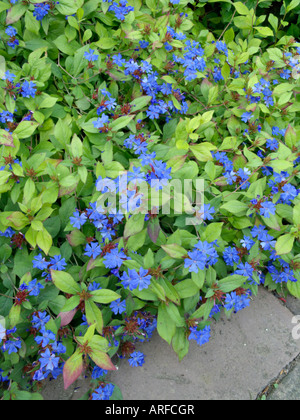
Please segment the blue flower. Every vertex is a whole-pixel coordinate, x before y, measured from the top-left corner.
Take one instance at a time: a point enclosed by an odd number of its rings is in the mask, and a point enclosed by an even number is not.
[[[34,82],[30,81],[31,82],[25,81],[22,86],[21,89],[21,95],[26,98],[30,98],[30,97],[34,98],[36,93],[36,87],[35,89],[36,84]]]
[[[108,371],[101,368],[97,366],[96,365],[93,369],[92,373],[91,375],[92,379],[98,379],[103,376],[107,374],[108,372]]]
[[[22,344],[20,339],[15,339],[17,340],[7,340],[3,346],[2,347],[2,351],[4,352],[8,351],[9,356],[12,353],[17,353],[19,348],[21,348]]]
[[[55,341],[55,334],[50,330],[46,330],[44,326],[40,330],[40,334],[41,332],[42,336],[36,336],[35,339],[36,343],[40,345],[42,345],[42,347],[46,347],[50,342],[51,341]]]
[[[197,329],[197,327],[190,327],[190,334],[188,338],[188,340],[196,340],[197,344],[201,346],[208,342],[209,342],[211,330],[211,326],[207,326],[200,330]]]
[[[9,71],[10,70],[6,70],[6,73],[5,71],[3,79],[7,80],[12,83],[13,83],[14,80],[17,76]]]
[[[17,30],[13,27],[12,26],[8,26],[5,31],[6,34],[11,37],[15,37],[16,33],[17,35]]]
[[[262,248],[262,249],[270,251],[271,249],[275,247],[276,241],[272,236],[265,232],[264,231],[262,235],[260,235],[260,244]]]
[[[204,204],[199,211],[199,213],[201,216],[202,220],[213,220],[213,215],[215,212],[215,208],[209,204]]]
[[[279,145],[278,141],[275,139],[268,139],[266,143],[267,148],[268,148],[272,151],[276,151],[278,149]]]
[[[237,297],[236,292],[232,292],[227,294],[226,295],[224,307],[227,311],[229,311],[233,308],[235,307]]]
[[[189,257],[184,260],[185,265],[184,266],[185,268],[189,268],[189,272],[193,272],[198,273],[200,269],[201,270],[205,269],[206,260],[206,256],[204,255],[200,252],[196,250],[193,251],[189,252],[188,251],[188,256]]]
[[[111,250],[111,252],[106,254],[104,258],[103,262],[106,268],[108,268],[112,269],[117,267],[120,268],[125,260],[127,260],[127,256],[125,255],[123,251],[119,251],[117,250],[119,249],[115,248]]]
[[[125,271],[122,276],[121,281],[124,288],[130,287],[129,288],[131,291],[137,289],[135,288],[139,288],[140,291],[149,287],[151,280],[151,275],[148,275],[148,270],[144,269],[141,267],[138,273],[135,269],[128,269],[128,275]]]
[[[40,21],[49,13],[50,9],[50,5],[46,3],[38,3],[34,5],[35,8],[33,12],[33,16],[39,21]]]
[[[0,232],[0,236],[8,238],[11,238],[15,233],[15,232],[12,228],[8,227],[4,232]]]
[[[249,278],[246,280],[252,281],[252,277],[254,269],[253,268],[248,262],[244,263],[241,263],[237,266],[237,270],[233,273],[243,276],[244,276]]]
[[[44,353],[41,354],[41,358],[39,359],[42,370],[44,368],[47,370],[53,371],[54,369],[58,367],[59,360],[60,358],[55,356],[55,354],[51,354],[49,348],[47,348]]]
[[[90,62],[97,61],[99,57],[99,55],[95,54],[95,50],[89,49],[89,52],[85,52],[84,54],[84,58],[88,60]]]
[[[85,248],[85,253],[83,254],[93,258],[94,259],[96,259],[101,253],[102,252],[101,247],[99,244],[100,243],[94,243],[92,242],[91,244],[87,244]]]
[[[239,263],[240,259],[240,257],[236,248],[232,247],[229,247],[225,248],[223,255],[224,260],[226,264],[226,265],[233,266],[235,262],[236,263]]]
[[[43,328],[50,319],[50,315],[47,315],[47,311],[41,312],[40,311],[35,314],[33,314],[32,319],[32,321],[31,321],[34,328],[39,330]]]
[[[219,52],[223,52],[224,54],[224,55],[228,56],[228,50],[226,45],[227,44],[221,41],[217,41],[215,45]]]
[[[246,250],[250,250],[255,243],[250,237],[246,236],[241,240],[242,247],[248,249]]]
[[[95,121],[93,121],[93,124],[96,129],[100,129],[103,128],[106,123],[109,123],[109,117],[107,115],[103,114],[102,116]]]
[[[247,123],[253,116],[254,115],[250,112],[246,112],[242,114],[241,119],[243,122]]]
[[[58,255],[55,255],[55,256],[51,258],[49,264],[53,270],[60,271],[64,270],[67,265],[65,259]]]
[[[276,207],[276,205],[270,201],[266,201],[261,204],[260,214],[264,217],[269,218],[272,216],[270,215],[275,215]]]
[[[121,301],[121,299],[118,299],[114,301],[110,304],[110,307],[112,311],[115,315],[120,314],[121,314],[126,311],[126,302],[125,300]]]
[[[291,75],[291,71],[287,69],[282,69],[281,73],[280,74],[281,78],[285,79],[289,79]]]
[[[149,42],[142,40],[138,42],[140,43],[139,44],[142,49],[143,47],[143,49],[148,47],[149,46]]]
[[[105,384],[107,385],[101,384],[97,389],[96,388],[92,394],[92,400],[109,400],[112,394],[113,394],[114,388],[115,386],[112,384]]]
[[[29,291],[30,289],[29,296],[38,296],[40,292],[41,289],[44,289],[44,285],[40,284],[42,283],[37,282],[37,279],[33,279],[33,280],[29,282],[28,287]]]
[[[87,219],[87,217],[85,213],[81,213],[81,215],[77,209],[70,218],[70,222],[72,226],[78,229],[80,229],[81,226],[84,225]]]
[[[258,225],[260,226],[254,226],[251,231],[252,237],[255,238],[257,237],[261,241],[264,236],[264,235],[266,232],[266,227],[262,225]]]
[[[143,365],[145,361],[144,359],[144,355],[142,352],[138,351],[133,351],[135,352],[132,352],[128,361],[130,365],[130,366],[135,367],[141,366]]]
[[[119,3],[115,2],[110,6],[108,10],[114,12],[117,19],[124,21],[126,15],[132,11],[134,11],[134,8],[131,6],[127,6],[127,0],[120,0]]]

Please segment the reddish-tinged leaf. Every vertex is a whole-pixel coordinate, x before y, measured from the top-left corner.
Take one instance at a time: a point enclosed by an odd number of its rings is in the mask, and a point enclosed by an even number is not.
[[[75,315],[77,311],[77,309],[73,309],[73,310],[67,312],[63,312],[59,313],[57,317],[60,317],[61,319],[61,327],[63,327],[67,325],[71,322]]]
[[[13,140],[13,136],[8,132],[6,130],[2,130],[1,128],[0,133],[0,144],[5,146],[14,147],[15,147]]]
[[[67,237],[67,239],[69,243],[72,247],[76,247],[80,245],[82,245],[86,243],[86,238],[84,234],[80,231],[77,229],[68,234]]]
[[[149,236],[154,243],[156,243],[157,240],[161,229],[160,226],[158,218],[157,218],[150,220],[149,224],[148,222],[147,231]]]
[[[93,350],[89,355],[91,358],[96,364],[98,366],[105,370],[117,370],[117,369],[112,362],[109,356],[104,352],[97,350]]]
[[[64,388],[67,389],[70,385],[76,381],[82,372],[83,370],[83,360],[82,355],[79,350],[78,348],[75,352],[65,363],[63,370]]]

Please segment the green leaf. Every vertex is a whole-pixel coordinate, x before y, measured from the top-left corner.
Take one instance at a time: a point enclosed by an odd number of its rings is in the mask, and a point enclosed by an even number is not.
[[[179,245],[177,244],[170,244],[168,245],[163,245],[161,246],[164,251],[172,258],[180,259],[185,256],[187,256],[188,251]]]
[[[81,288],[79,284],[75,282],[75,281],[72,276],[68,273],[63,271],[60,271],[50,270],[52,280],[56,287],[63,292],[66,293],[70,294],[75,295],[81,292]]]
[[[160,303],[158,307],[157,324],[157,329],[158,333],[163,340],[167,341],[170,346],[172,339],[175,334],[176,330],[176,325],[174,321],[170,316],[167,311],[166,305],[164,303]]]
[[[105,304],[110,303],[122,297],[117,293],[111,290],[107,289],[99,289],[101,290],[96,290],[91,292],[90,294],[92,295],[91,299],[95,302]]]
[[[250,12],[246,5],[245,5],[241,2],[236,2],[234,3],[233,4],[233,5],[238,13],[241,15],[249,15],[250,13]]]
[[[148,105],[148,104],[152,98],[151,96],[140,96],[142,97],[135,98],[130,104],[132,107],[132,111],[134,112],[138,110],[142,109]]]
[[[219,281],[218,280],[218,285],[221,290],[225,293],[228,293],[240,287],[246,282],[247,278],[248,277],[234,274],[232,275],[227,277]]]
[[[135,214],[137,215],[132,215],[126,223],[124,231],[124,238],[129,238],[129,237],[139,233],[143,230],[144,225],[145,215],[141,214]]]
[[[130,237],[129,238],[127,244],[127,248],[131,251],[135,252],[136,251],[144,245],[146,238],[147,233],[147,229],[144,229],[139,233]]]
[[[232,201],[227,202],[220,207],[220,208],[229,212],[236,215],[242,215],[246,214],[246,213],[249,208],[248,204],[244,203],[240,201],[234,200],[230,200]]]
[[[196,285],[199,289],[199,290],[202,289],[203,286],[205,281],[205,277],[206,273],[205,270],[199,270],[198,273],[192,272],[191,274],[192,280]]]
[[[254,27],[258,32],[261,36],[265,37],[272,36],[274,35],[273,31],[268,27],[261,27],[258,26]]]
[[[181,281],[174,286],[180,297],[181,298],[187,298],[195,295],[199,292],[199,288],[192,279],[187,279]]]
[[[289,124],[286,130],[284,138],[286,145],[291,149],[296,146],[297,142],[297,137],[295,129]]]
[[[11,328],[15,327],[18,323],[20,319],[21,310],[21,306],[19,305],[13,305],[10,310],[8,318],[9,319],[10,327]]]
[[[90,299],[85,302],[85,312],[87,321],[89,325],[91,325],[96,324],[96,328],[99,334],[102,334],[103,330],[103,319],[102,314],[100,310],[96,304]]]
[[[222,228],[224,224],[223,222],[220,222],[216,223],[212,223],[207,226],[203,235],[203,239],[212,242],[219,238],[220,237],[222,232]]]
[[[185,326],[185,319],[180,314],[178,307],[171,302],[169,302],[166,306],[166,310],[170,317],[175,323],[175,324],[177,327],[181,327]]]
[[[293,220],[294,224],[299,226],[300,224],[300,203],[299,203],[294,207],[293,212]]]
[[[287,254],[292,251],[295,238],[292,234],[288,233],[279,237],[276,243],[275,248],[277,255],[280,255]]]
[[[69,312],[76,308],[79,305],[80,301],[80,296],[76,295],[74,296],[73,296],[69,299],[67,299],[65,304],[61,310],[61,312]]]
[[[19,139],[22,139],[30,137],[34,132],[39,125],[37,122],[29,121],[21,121],[18,125],[16,129],[14,130],[13,134],[17,135]]]
[[[80,245],[84,245],[86,242],[86,237],[82,232],[77,229],[68,234],[67,237],[67,239],[69,243],[72,247],[76,247]]]
[[[111,123],[110,122],[110,127],[112,131],[116,132],[127,126],[128,126],[129,122],[134,118],[134,115],[130,115],[128,116],[122,116],[118,118]]]
[[[287,287],[290,293],[297,298],[300,299],[300,281],[293,282],[289,280],[287,282]]]
[[[203,143],[191,146],[190,145],[190,149],[199,162],[205,162],[212,161],[213,159],[211,152],[212,150],[216,150],[217,148],[216,146],[211,143],[207,142],[203,142]]]
[[[48,231],[43,227],[42,229],[38,231],[36,238],[37,245],[41,248],[47,256],[52,245],[52,238]]]
[[[116,41],[111,38],[105,37],[104,37],[94,44],[97,45],[100,49],[104,49],[105,50],[113,48],[116,44]]]
[[[84,2],[84,0],[60,0],[58,4],[56,5],[56,9],[62,14],[68,16],[75,14],[79,8],[81,8]]]

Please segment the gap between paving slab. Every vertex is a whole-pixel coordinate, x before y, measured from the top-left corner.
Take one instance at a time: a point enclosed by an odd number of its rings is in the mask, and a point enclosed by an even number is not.
[[[124,400],[242,400],[254,400],[264,388],[276,378],[281,370],[295,359],[300,352],[300,341],[292,338],[292,312],[286,307],[270,292],[263,288],[259,288],[258,296],[254,297],[249,307],[235,314],[228,320],[224,316],[217,322],[212,322],[212,332],[210,342],[199,348],[195,341],[191,341],[188,355],[180,362],[171,347],[156,334],[147,343],[138,343],[136,348],[145,354],[145,364],[141,367],[131,367],[127,360],[121,360],[118,371],[109,373],[107,379],[119,386],[123,394]],[[49,382],[41,393],[45,399],[77,399],[89,389],[89,384],[84,378],[79,380],[68,390],[64,391],[61,379]]]

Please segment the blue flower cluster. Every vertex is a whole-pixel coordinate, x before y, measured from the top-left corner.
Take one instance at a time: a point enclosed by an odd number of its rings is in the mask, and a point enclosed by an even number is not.
[[[5,31],[6,34],[10,37],[8,41],[7,40],[7,45],[13,48],[13,49],[17,46],[19,45],[19,41],[16,37],[17,33],[17,31],[14,27],[10,26],[8,26]]]
[[[235,292],[228,293],[225,298],[224,307],[227,311],[234,310],[234,312],[237,312],[249,306],[250,305],[249,290],[247,293],[239,295]]]
[[[62,271],[66,268],[67,264],[65,260],[65,259],[58,255],[53,256],[49,261],[46,261],[45,257],[42,256],[42,254],[39,254],[33,258],[33,268],[36,268],[43,271],[41,275],[42,275],[43,278],[44,276],[46,281],[51,281],[51,277],[50,270]]]
[[[188,257],[184,260],[184,264],[185,268],[189,268],[189,272],[193,272],[198,273],[200,269],[201,271],[208,267],[214,265],[218,260],[218,256],[217,252],[215,248],[216,244],[216,241],[210,243],[206,241],[199,241],[191,252],[188,252]]]
[[[280,257],[276,255],[275,248],[276,240],[268,231],[264,225],[260,224],[253,227],[248,235],[245,235],[240,241],[240,245],[229,246],[224,249],[223,255],[223,259],[227,266],[230,266],[234,268],[233,273],[247,277],[246,281],[250,284],[257,284],[264,283],[266,276],[270,276],[275,283],[287,282],[289,280],[293,282],[297,281],[293,271],[289,264]],[[243,257],[244,258],[248,259],[249,253],[257,241],[259,244],[259,249],[269,252],[269,258],[270,260],[265,266],[261,267],[257,266],[255,260],[242,262]],[[262,273],[266,270],[266,274]]]
[[[130,6],[127,5],[127,0],[119,0],[119,3],[112,0],[103,0],[104,2],[113,3],[109,6],[108,11],[114,12],[115,16],[118,20],[124,21],[127,14],[134,10],[134,7]]]
[[[46,323],[50,320],[50,316],[45,312],[39,311],[33,314],[31,322],[32,324],[32,330],[35,336],[34,340],[40,346],[39,355],[39,361],[34,363],[32,367],[36,368],[33,376],[33,380],[40,381],[46,379],[51,374],[54,379],[61,375],[63,371],[64,360],[59,356],[66,352],[66,348],[60,341],[56,339],[56,335],[50,330],[46,329]]]
[[[35,3],[34,6],[33,16],[39,21],[41,21],[44,17],[48,15],[51,9],[54,8],[55,4],[59,4],[59,2],[49,1],[51,2],[47,2]]]
[[[113,384],[109,383],[105,384],[106,383],[102,383],[99,387],[94,390],[91,396],[91,400],[109,400],[112,395],[114,391],[115,386]]]
[[[90,203],[90,207],[83,212],[76,210],[70,218],[70,224],[75,228],[79,229],[87,222],[92,224],[97,230],[101,235],[103,244],[106,240],[111,241],[116,234],[116,228],[122,221],[125,215],[118,213],[116,209],[111,209],[111,212],[109,214],[105,214],[105,210],[99,206],[97,207],[96,203]],[[102,252],[98,243],[91,243],[86,246],[85,252],[87,253],[84,255],[93,256],[94,259]],[[107,192],[107,186],[101,182],[100,177],[97,182],[97,189],[103,192],[103,191]],[[109,184],[110,187],[113,184]]]
[[[17,328],[15,327],[11,329],[5,330],[5,329],[1,324],[0,329],[0,343],[3,343],[2,344],[1,348],[2,352],[7,352],[8,354],[9,355],[13,353],[18,353],[22,346],[22,343],[20,337],[15,337],[15,334],[17,330]]]
[[[190,332],[188,338],[188,340],[195,340],[199,346],[201,346],[208,342],[209,342],[210,337],[211,333],[211,328],[210,326],[206,326],[202,329],[198,329],[197,325],[193,327],[190,327]]]
[[[29,81],[26,80],[21,83],[19,82],[15,83],[16,75],[7,70],[4,74],[3,78],[6,82],[7,85],[5,89],[9,92],[10,96],[15,100],[17,99],[17,95],[21,95],[24,98],[34,98],[37,92],[36,83],[31,80]],[[0,113],[0,122],[5,125],[4,130],[12,132],[15,128],[14,114],[10,112],[5,110]],[[27,120],[32,120],[32,112],[28,112],[20,121]],[[13,111],[16,112],[17,110]]]

